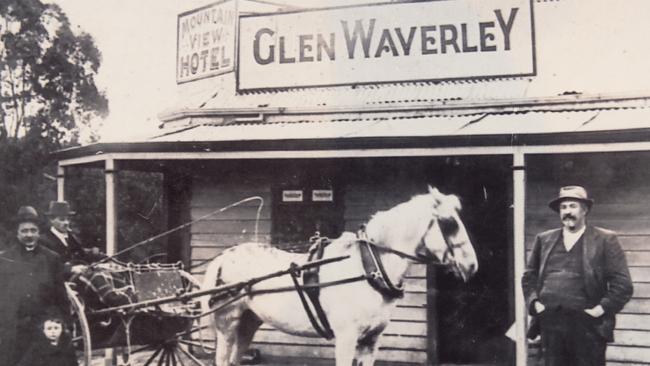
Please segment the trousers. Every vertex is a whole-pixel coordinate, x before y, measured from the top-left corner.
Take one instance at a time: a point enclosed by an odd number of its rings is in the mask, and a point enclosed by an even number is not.
[[[592,317],[581,310],[549,309],[539,314],[542,342],[546,366],[605,366],[606,339],[598,334],[595,327],[601,319]]]

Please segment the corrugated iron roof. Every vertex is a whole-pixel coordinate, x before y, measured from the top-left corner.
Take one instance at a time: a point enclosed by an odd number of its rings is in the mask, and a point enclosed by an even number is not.
[[[357,115],[341,116],[275,116],[273,122],[237,123],[222,125],[199,125],[152,138],[148,142],[230,141],[305,139],[339,139],[369,137],[408,137],[506,135],[554,134],[573,132],[588,132],[633,129],[650,129],[650,108],[630,108],[625,109],[569,111],[534,111],[511,113],[492,113],[450,116],[446,115],[425,114],[404,116],[392,115],[361,116]]]

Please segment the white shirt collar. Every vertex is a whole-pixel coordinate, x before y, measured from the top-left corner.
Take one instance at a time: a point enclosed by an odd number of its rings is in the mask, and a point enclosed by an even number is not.
[[[580,238],[584,233],[586,229],[586,224],[583,228],[576,232],[571,232],[569,231],[565,228],[563,228],[563,238],[564,246],[568,253],[575,245]]]
[[[67,240],[69,235],[61,233],[53,227],[51,227],[50,230],[67,248],[68,245]]]

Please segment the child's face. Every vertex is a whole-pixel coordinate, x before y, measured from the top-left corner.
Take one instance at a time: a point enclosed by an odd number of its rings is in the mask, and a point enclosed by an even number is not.
[[[61,335],[63,328],[61,323],[54,321],[50,320],[46,320],[43,325],[43,330],[46,337],[51,343],[56,343]]]

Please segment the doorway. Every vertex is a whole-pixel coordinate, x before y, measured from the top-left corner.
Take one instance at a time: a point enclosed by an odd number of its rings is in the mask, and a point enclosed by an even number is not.
[[[437,334],[437,359],[442,364],[485,365],[511,365],[514,360],[514,343],[504,336],[514,318],[513,258],[511,234],[512,230],[510,206],[512,189],[510,163],[507,159],[494,157],[468,157],[464,158],[448,158],[444,163],[435,165],[436,177],[429,178],[442,190],[456,194],[461,198],[463,207],[461,217],[468,230],[478,257],[479,271],[469,282],[464,283],[442,268],[429,271],[429,289],[435,293],[433,306],[435,310],[431,320]]]
[[[309,238],[318,233],[322,236],[333,238],[340,236],[344,228],[343,207],[344,197],[344,191],[337,183],[336,174],[332,166],[323,162],[296,162],[288,168],[283,169],[286,173],[272,188],[272,243],[281,248],[292,251],[303,252],[309,248]]]

